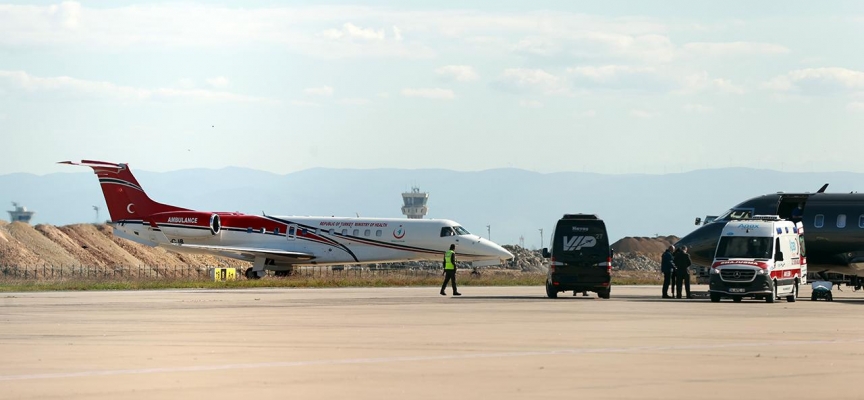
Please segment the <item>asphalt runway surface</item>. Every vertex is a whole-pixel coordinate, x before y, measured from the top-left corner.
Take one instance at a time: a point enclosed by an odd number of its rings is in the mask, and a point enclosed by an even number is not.
[[[864,399],[864,386],[859,386],[864,368],[864,292],[835,291],[835,302],[809,301],[809,289],[802,290],[799,302],[767,304],[761,301],[710,303],[707,299],[660,300],[658,286],[616,286],[609,301],[567,294],[555,300],[545,298],[543,287],[462,287],[463,297],[440,297],[437,288],[292,289],[0,293],[0,397],[4,399],[425,399],[589,398],[594,399],[726,399],[731,398]]]

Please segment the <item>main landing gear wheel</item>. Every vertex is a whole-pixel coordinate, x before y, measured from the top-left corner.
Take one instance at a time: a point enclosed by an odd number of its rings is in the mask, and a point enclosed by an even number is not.
[[[260,276],[256,273],[258,272],[253,271],[253,268],[249,267],[245,272],[245,275],[247,279],[255,280],[260,279]]]

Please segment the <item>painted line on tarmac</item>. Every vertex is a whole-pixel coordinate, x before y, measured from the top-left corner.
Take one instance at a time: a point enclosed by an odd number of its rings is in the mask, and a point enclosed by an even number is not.
[[[589,348],[540,351],[509,352],[443,355],[437,356],[417,356],[341,359],[275,362],[174,367],[132,369],[100,370],[54,373],[15,375],[0,375],[0,381],[11,381],[114,376],[123,375],[136,375],[166,373],[196,372],[273,368],[282,368],[345,365],[394,363],[402,362],[505,358],[520,357],[615,353],[631,353],[661,351],[704,350],[757,347],[771,347],[813,345],[828,345],[864,343],[864,339],[849,340],[782,341],[696,345],[626,347]]]

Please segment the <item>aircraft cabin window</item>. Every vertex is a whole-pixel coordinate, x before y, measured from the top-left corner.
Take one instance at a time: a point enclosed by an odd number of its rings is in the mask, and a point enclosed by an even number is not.
[[[359,229],[354,229],[353,232],[353,236],[358,236],[359,234]]]
[[[383,230],[376,230],[376,235],[377,237],[381,237],[383,232],[381,231]]]
[[[365,231],[364,229],[364,236],[370,236],[371,232],[371,230],[370,229],[366,229]]]
[[[444,227],[441,229],[441,233],[440,235],[441,237],[452,236],[454,235],[454,232],[452,228],[450,227]]]
[[[343,236],[347,235],[347,231],[348,233],[347,229],[342,229],[341,233]]]
[[[308,230],[306,228],[302,228],[301,231],[301,235],[305,236],[306,234],[307,236]]]
[[[280,232],[280,230],[277,226],[274,230],[274,234],[278,235]]]
[[[864,214],[863,214],[859,216],[859,222],[858,224],[859,228],[864,228]]]
[[[846,224],[846,215],[844,214],[839,214],[837,218],[837,222],[836,223],[838,228],[845,228]]]
[[[824,215],[820,214],[818,214],[815,216],[814,223],[814,227],[817,228],[822,228],[824,224]]]

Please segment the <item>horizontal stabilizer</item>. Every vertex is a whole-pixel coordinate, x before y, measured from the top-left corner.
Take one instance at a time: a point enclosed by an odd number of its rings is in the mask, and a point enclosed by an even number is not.
[[[223,256],[238,259],[249,261],[253,261],[257,256],[290,263],[300,263],[316,259],[313,254],[280,250],[276,249],[226,246],[217,246],[182,244],[161,244],[161,246],[170,251],[183,253],[200,254]]]

